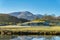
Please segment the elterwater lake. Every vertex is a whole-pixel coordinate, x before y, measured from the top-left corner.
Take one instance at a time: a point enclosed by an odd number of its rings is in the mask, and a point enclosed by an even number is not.
[[[60,40],[60,36],[56,36],[48,35],[30,35],[26,36],[22,35],[24,36],[12,35],[0,35],[0,40]]]

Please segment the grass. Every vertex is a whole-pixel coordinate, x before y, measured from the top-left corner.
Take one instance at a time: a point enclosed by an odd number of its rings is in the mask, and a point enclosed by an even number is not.
[[[37,31],[35,32],[42,31],[54,31],[58,32],[56,31],[60,32],[60,26],[56,26],[48,27],[44,26],[38,27],[39,26],[35,27],[27,27],[15,26],[17,27],[9,26],[0,26],[0,30],[5,30],[16,31]]]

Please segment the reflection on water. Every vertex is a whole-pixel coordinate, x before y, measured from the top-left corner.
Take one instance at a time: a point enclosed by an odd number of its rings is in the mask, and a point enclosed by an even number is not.
[[[0,40],[60,40],[60,36],[14,36],[16,35],[11,36],[3,35],[5,36],[0,36]]]

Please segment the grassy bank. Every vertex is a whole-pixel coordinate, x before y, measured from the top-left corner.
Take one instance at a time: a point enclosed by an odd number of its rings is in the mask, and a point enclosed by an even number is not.
[[[58,26],[53,26],[49,27],[45,26],[37,27],[39,26],[35,27],[27,27],[15,26],[17,27],[9,26],[0,26],[0,30],[5,30],[16,31],[59,31],[60,33],[60,27]]]
[[[46,26],[39,26],[41,27],[35,26],[37,27],[33,26],[35,27],[31,26],[32,27],[25,26],[27,27],[23,26],[24,27],[19,26],[13,27],[15,26],[0,26],[0,32],[3,34],[9,34],[7,35],[11,34],[14,35],[12,34],[16,35],[20,34],[18,35],[60,35],[60,27],[58,26],[50,26],[52,27]]]

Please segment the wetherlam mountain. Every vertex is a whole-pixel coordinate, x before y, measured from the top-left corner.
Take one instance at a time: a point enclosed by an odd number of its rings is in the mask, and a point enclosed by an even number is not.
[[[41,18],[43,16],[39,14],[40,15],[35,15],[32,13],[28,11],[24,11],[22,12],[17,12],[9,13],[9,15],[14,16],[18,18],[21,18],[29,20],[33,20],[37,18]]]

